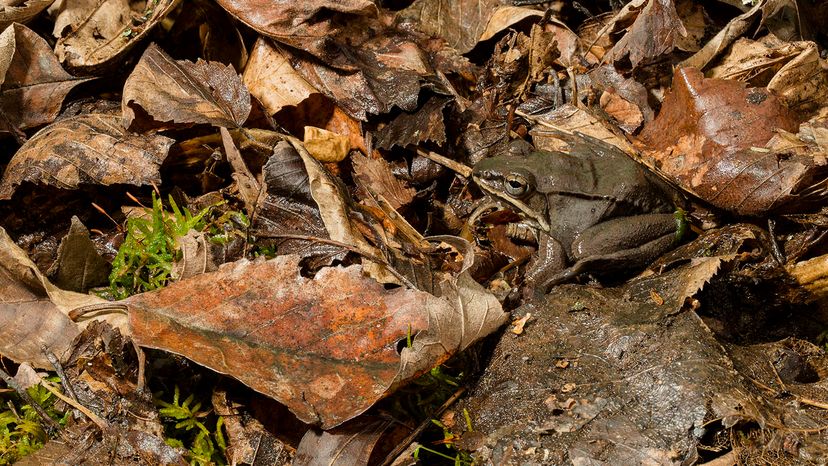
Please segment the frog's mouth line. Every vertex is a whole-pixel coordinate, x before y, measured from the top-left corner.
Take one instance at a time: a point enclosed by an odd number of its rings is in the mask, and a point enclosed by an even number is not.
[[[532,209],[526,203],[514,198],[505,198],[501,192],[487,185],[485,180],[473,175],[473,179],[477,184],[477,185],[497,199],[506,202],[515,207],[525,216],[535,221],[541,229],[548,233],[550,231],[550,227],[543,215]]]

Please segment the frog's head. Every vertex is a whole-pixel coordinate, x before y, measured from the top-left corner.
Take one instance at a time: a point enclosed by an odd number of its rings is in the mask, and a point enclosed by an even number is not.
[[[538,165],[543,161],[538,157],[512,157],[504,156],[485,159],[475,165],[473,171],[473,179],[483,190],[497,199],[508,203],[514,207],[525,217],[534,221],[538,227],[548,232],[549,226],[546,216],[547,208],[545,194],[538,192],[537,176],[544,168]]]

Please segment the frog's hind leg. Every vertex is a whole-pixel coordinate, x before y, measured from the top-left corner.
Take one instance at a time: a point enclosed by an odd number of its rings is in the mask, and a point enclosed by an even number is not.
[[[553,286],[573,279],[580,274],[588,272],[606,276],[614,274],[628,276],[630,271],[635,271],[643,268],[676,245],[675,234],[675,224],[670,214],[623,217],[617,220],[632,219],[637,221],[626,225],[628,236],[622,237],[612,233],[612,225],[600,224],[586,231],[591,234],[581,236],[589,239],[583,241],[579,238],[573,245],[573,249],[579,250],[581,257],[570,267],[548,278],[540,284],[540,290],[546,292]],[[631,232],[630,225],[637,225]],[[610,241],[616,237],[619,241]],[[593,247],[584,247],[591,243]]]

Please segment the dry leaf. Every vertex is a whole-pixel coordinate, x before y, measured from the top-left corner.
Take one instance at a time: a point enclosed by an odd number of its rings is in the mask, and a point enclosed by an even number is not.
[[[224,265],[217,271],[177,282],[161,290],[131,297],[124,301],[130,308],[130,322],[135,340],[142,346],[161,349],[183,355],[218,372],[231,375],[252,388],[283,403],[303,421],[331,428],[361,413],[386,394],[399,369],[399,356],[395,347],[410,331],[413,335],[426,328],[427,311],[448,312],[449,304],[422,292],[402,289],[386,290],[378,283],[362,276],[360,266],[322,269],[313,280],[300,277],[298,256],[281,256],[269,261],[250,262],[246,260]]]
[[[262,189],[257,180],[247,166],[240,152],[236,146],[227,128],[221,126],[220,131],[222,142],[226,157],[233,168],[233,177],[242,200],[249,215],[253,215]]]
[[[390,149],[396,146],[404,148],[410,145],[419,145],[430,140],[441,147],[446,141],[444,109],[453,100],[445,96],[431,96],[427,102],[414,112],[403,112],[387,125],[377,131],[376,147],[382,149]]]
[[[52,4],[54,0],[25,0],[23,1],[4,1],[0,6],[0,32],[12,23],[27,23]]]
[[[111,268],[110,264],[96,251],[95,246],[89,236],[89,231],[77,217],[73,215],[70,228],[67,234],[61,241],[58,247],[57,258],[48,273],[56,285],[65,290],[86,293],[90,288],[108,283],[108,279]]]
[[[374,3],[369,0],[309,0],[301,2],[290,0],[218,0],[219,4],[232,15],[245,24],[263,35],[299,50],[303,50],[324,61],[330,61],[332,50],[331,44],[357,20],[363,17],[375,22],[378,11]],[[330,21],[331,14],[338,16],[337,21]],[[333,65],[340,67],[339,63]]]
[[[413,199],[416,192],[413,188],[408,187],[393,175],[387,162],[383,159],[378,159],[370,158],[359,154],[352,157],[352,162],[356,180],[361,185],[368,187],[371,193],[378,194],[388,201],[393,209],[398,209],[403,206],[409,204]]]
[[[59,357],[70,348],[73,339],[79,334],[82,327],[70,320],[67,313],[80,306],[105,303],[103,299],[94,296],[61,290],[50,283],[21,249],[13,242],[4,229],[0,227],[0,354],[17,362],[28,362],[36,367],[45,368],[52,368],[43,351],[44,346]],[[114,325],[123,326],[125,322],[124,316],[116,314],[107,318]]]
[[[292,68],[291,64],[279,50],[273,46],[270,40],[263,38],[259,38],[254,45],[251,55],[243,74],[243,82],[250,91],[262,104],[269,114],[274,115],[285,107],[298,105],[314,94],[320,93]]]
[[[649,0],[641,11],[629,30],[615,45],[608,53],[608,57],[614,61],[618,61],[628,55],[631,63],[635,69],[644,59],[648,61],[671,52],[682,37],[687,37],[687,32],[676,10],[673,0]]]
[[[345,159],[350,149],[350,142],[348,137],[320,128],[309,126],[305,126],[304,131],[304,139],[303,143],[307,151],[317,160],[321,162],[339,162]]]
[[[0,110],[18,129],[26,129],[52,122],[59,112],[65,96],[77,85],[89,80],[89,78],[75,78],[63,70],[46,41],[29,29],[19,24],[13,24],[3,32],[0,41],[0,63],[8,63],[6,72],[0,66],[0,75],[5,78],[0,80]]]
[[[121,118],[115,115],[97,114],[88,114],[64,119],[43,128],[22,146],[10,161],[0,182],[0,199],[9,199],[18,185],[24,181],[54,186],[64,189],[74,189],[83,184],[122,184],[141,185],[161,182],[159,169],[174,141],[161,135],[138,135],[127,132],[121,125]]]
[[[123,0],[60,0],[51,8],[56,11],[55,24],[53,34],[58,40],[54,51],[61,62],[73,68],[80,68],[90,71],[113,66],[179,3],[175,0],[159,0],[151,2],[130,2]]]
[[[276,144],[273,153],[262,168],[263,184],[264,191],[259,198],[253,215],[251,233],[257,237],[267,239],[268,243],[275,245],[278,255],[296,254],[308,261],[308,265],[313,268],[329,265],[334,259],[341,259],[344,255],[342,248],[309,240],[279,238],[279,235],[297,235],[314,238],[330,238],[320,213],[320,208],[313,196],[311,184],[303,159],[289,143],[283,141]]]
[[[398,14],[398,19],[415,23],[417,28],[427,34],[445,39],[449,46],[463,53],[467,52],[475,46],[487,30],[490,20],[498,8],[507,4],[498,0],[416,0]],[[491,26],[491,29],[504,28],[523,18],[524,11],[512,12],[505,10],[499,15],[497,24]]]
[[[320,466],[324,464],[351,464],[355,465],[364,464],[370,464],[371,455],[385,431],[393,425],[390,420],[368,416],[364,416],[337,428],[320,432],[313,429],[308,430],[304,435],[297,448],[292,466]]]
[[[801,208],[797,200],[798,192],[808,187],[808,181],[818,173],[812,157],[794,155],[783,157],[763,147],[779,129],[795,131],[797,122],[787,108],[772,94],[761,88],[746,89],[738,82],[703,78],[701,72],[691,69],[678,69],[675,74],[672,91],[666,98],[656,119],[643,129],[640,139],[646,158],[682,188],[717,207],[744,215],[761,215],[770,211],[793,210]]]
[[[184,60],[175,61],[156,45],[150,44],[124,85],[122,103],[124,126],[133,130],[142,130],[193,124],[209,124],[214,126],[234,128],[243,125],[251,111],[250,95],[232,66],[199,60],[195,63]],[[144,112],[152,119],[139,118]],[[140,108],[142,113],[135,113]]]

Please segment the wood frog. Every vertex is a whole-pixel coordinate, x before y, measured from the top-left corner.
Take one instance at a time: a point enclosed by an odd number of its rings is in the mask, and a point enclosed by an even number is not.
[[[537,151],[517,156],[498,156],[482,160],[473,167],[473,179],[487,193],[511,205],[535,233],[538,243],[538,256],[530,262],[523,280],[532,289],[545,292],[551,286],[571,279],[581,273],[610,274],[641,268],[674,246],[677,228],[669,188],[658,180],[652,179],[647,171],[618,149],[592,138],[579,137],[576,144],[570,144],[570,153]]]

